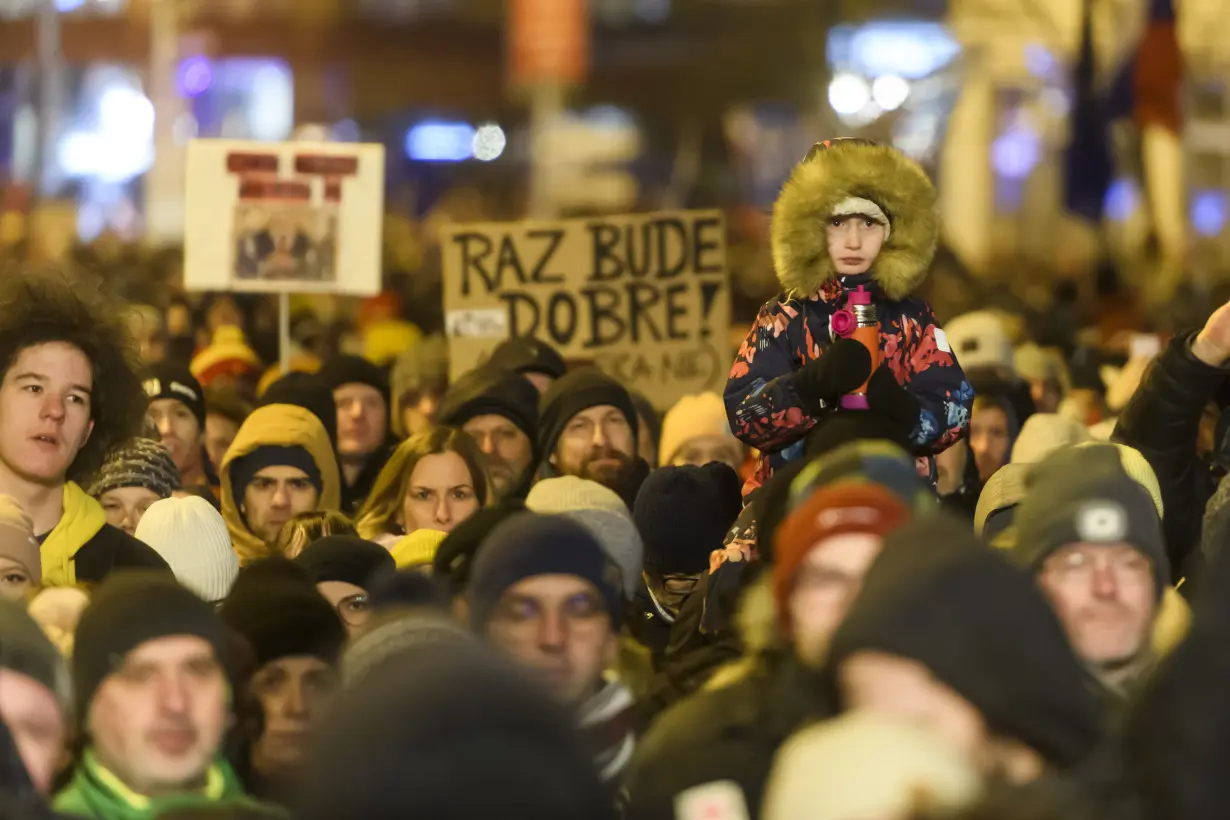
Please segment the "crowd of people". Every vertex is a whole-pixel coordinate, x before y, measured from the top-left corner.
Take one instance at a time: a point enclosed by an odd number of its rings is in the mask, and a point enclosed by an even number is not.
[[[1197,329],[1119,365],[1089,346],[1051,347],[1014,339],[1010,321],[986,310],[940,325],[915,290],[935,250],[934,191],[918,166],[886,147],[840,140],[819,145],[795,170],[774,211],[774,259],[784,294],[765,305],[736,356],[725,392],[687,395],[662,414],[628,386],[529,337],[504,340],[481,367],[450,381],[441,340],[402,332],[358,355],[305,356],[289,372],[267,367],[240,325],[223,323],[192,344],[135,345],[126,312],[67,272],[31,271],[0,283],[0,818],[430,818],[891,820],[1230,818],[1219,774],[1230,745],[1230,673],[1221,638],[1230,638],[1230,507],[1223,397],[1230,373],[1230,304]],[[850,322],[878,328],[878,344],[850,333]]]

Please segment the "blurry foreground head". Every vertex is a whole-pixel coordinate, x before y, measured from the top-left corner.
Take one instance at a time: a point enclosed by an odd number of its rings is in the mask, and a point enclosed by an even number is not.
[[[17,500],[11,496],[0,494],[0,598],[22,601],[40,585],[42,576],[41,558],[38,543],[34,536],[31,520]]]
[[[980,777],[970,761],[961,752],[936,736],[909,722],[872,713],[855,711],[796,732],[778,751],[766,790],[762,816],[766,820],[904,820],[912,809],[953,810],[971,802],[980,792]]]
[[[45,795],[50,791],[54,776],[60,764],[65,741],[68,736],[68,718],[71,712],[71,683],[63,659],[57,649],[32,619],[17,603],[0,600],[0,722],[7,724],[26,770],[36,788]]]
[[[602,786],[568,714],[519,673],[477,648],[462,644],[436,644],[429,664],[417,655],[385,663],[342,695],[322,730],[305,767],[295,807],[298,820],[398,820],[409,817],[455,820],[502,817],[542,820],[612,820],[612,795]]]
[[[827,668],[843,709],[862,709],[919,720],[966,752],[978,766],[1017,782],[1033,780],[1047,767],[1069,768],[1083,760],[1100,738],[1098,714],[1083,672],[1052,609],[1029,575],[1009,564],[999,552],[987,549],[969,530],[968,524],[938,513],[916,518],[886,538],[882,553],[865,578],[862,591],[831,641]]]

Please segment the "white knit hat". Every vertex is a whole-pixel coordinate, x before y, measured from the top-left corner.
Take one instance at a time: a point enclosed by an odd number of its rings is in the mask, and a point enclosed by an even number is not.
[[[737,440],[732,433],[723,399],[717,393],[707,392],[683,396],[666,414],[664,418],[659,450],[661,463],[666,466],[686,443],[697,438],[708,436]]]
[[[178,581],[207,601],[216,602],[225,598],[239,571],[239,562],[224,520],[219,512],[204,498],[191,497],[162,499],[151,505],[140,520],[135,532],[136,537],[150,546],[165,559]]]
[[[1052,452],[1065,446],[1079,444],[1093,440],[1088,428],[1071,418],[1054,413],[1035,413],[1028,418],[1022,426],[1011,452],[1011,462],[1015,464],[1034,464],[1043,460]]]
[[[920,727],[873,713],[856,711],[796,732],[778,751],[766,790],[762,816],[765,820],[859,820],[870,817],[902,817],[917,809],[954,810],[974,802],[981,789],[980,779],[971,762],[955,748]]]
[[[980,310],[966,313],[951,320],[943,328],[948,343],[961,366],[966,369],[991,366],[1012,370],[1014,366],[1014,350],[1001,317],[990,310]]]
[[[629,514],[627,506],[615,492],[596,482],[573,476],[564,476],[541,480],[531,489],[525,500],[527,510],[542,514],[554,514],[587,509]]]

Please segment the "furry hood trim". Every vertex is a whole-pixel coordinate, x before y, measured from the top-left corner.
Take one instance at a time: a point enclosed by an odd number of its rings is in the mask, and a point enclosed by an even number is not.
[[[849,199],[868,199],[886,215],[890,225],[889,235],[872,268],[872,277],[888,299],[899,300],[910,294],[924,279],[938,244],[939,222],[935,189],[923,168],[892,147],[852,140],[835,140],[824,150],[815,151],[795,167],[774,204],[771,231],[772,254],[777,276],[788,298],[808,298],[837,275],[828,254],[826,223]]]

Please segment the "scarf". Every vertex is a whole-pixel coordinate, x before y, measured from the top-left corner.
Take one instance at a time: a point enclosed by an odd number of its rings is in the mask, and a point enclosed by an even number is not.
[[[601,690],[582,706],[579,718],[579,727],[591,751],[601,779],[605,782],[617,782],[631,757],[636,743],[632,724],[632,709],[634,702],[630,690],[616,678],[609,678]]]
[[[44,586],[71,586],[76,583],[75,564],[75,555],[80,548],[94,537],[106,523],[106,517],[101,505],[74,482],[65,482],[63,494],[63,513],[59,521],[42,542],[41,559]]]

